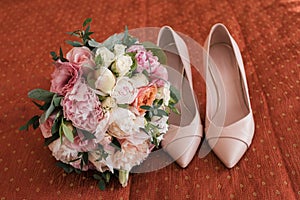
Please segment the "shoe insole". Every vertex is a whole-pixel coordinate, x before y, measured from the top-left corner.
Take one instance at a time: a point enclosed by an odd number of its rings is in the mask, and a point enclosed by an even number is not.
[[[219,99],[222,101],[221,106],[225,106],[225,117],[224,126],[227,126],[241,119],[246,116],[249,112],[244,93],[243,88],[244,86],[241,77],[239,69],[233,50],[230,46],[226,44],[221,43],[211,46],[210,53],[211,57],[215,64],[223,82],[223,87],[225,93],[225,97],[220,97],[226,99]]]

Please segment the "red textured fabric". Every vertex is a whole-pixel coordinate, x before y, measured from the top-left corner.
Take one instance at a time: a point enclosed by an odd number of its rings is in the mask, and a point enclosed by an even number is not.
[[[164,199],[300,199],[300,160],[299,156],[300,140],[299,132],[300,128],[300,65],[299,60],[300,38],[300,4],[299,0],[260,1],[254,0],[242,1],[236,0],[226,1],[222,0],[210,1],[206,0],[164,1],[160,0],[110,1],[99,0],[83,1],[33,0],[29,1],[11,0],[2,0],[0,10],[1,27],[0,32],[1,71],[0,108],[0,199]],[[50,88],[50,75],[53,69],[48,51],[57,50],[61,45],[65,53],[70,47],[63,42],[69,37],[64,33],[79,28],[83,20],[88,17],[93,17],[92,28],[98,41],[102,41],[113,33],[122,31],[126,24],[130,29],[141,27],[157,27],[168,25],[203,44],[211,26],[218,21],[226,25],[239,45],[243,55],[256,126],[256,130],[252,145],[238,164],[232,169],[227,169],[212,152],[202,160],[196,156],[186,169],[182,169],[174,163],[160,170],[148,173],[131,175],[127,188],[121,187],[117,179],[113,179],[104,192],[97,189],[97,182],[86,173],[66,175],[63,170],[55,166],[55,160],[48,149],[43,146],[43,139],[40,131],[21,132],[17,129],[38,111],[27,97],[27,92],[34,88]],[[195,78],[194,83],[200,106],[202,121],[205,113],[205,87],[202,81]]]

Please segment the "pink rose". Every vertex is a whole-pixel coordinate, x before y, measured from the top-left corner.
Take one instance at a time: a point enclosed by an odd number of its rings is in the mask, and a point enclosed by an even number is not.
[[[98,98],[94,92],[85,84],[84,80],[79,79],[76,83],[71,91],[67,93],[62,102],[63,109],[65,118],[72,121],[72,123],[75,127],[94,133],[96,130],[98,125],[103,118],[104,114],[102,110],[101,104]]]
[[[56,115],[56,113],[51,115],[50,115],[47,120],[43,123],[40,122],[40,126],[39,126],[41,130],[42,134],[45,137],[43,138],[48,138],[52,136],[52,134],[51,129],[55,119]]]
[[[93,70],[95,63],[93,57],[93,53],[86,47],[73,47],[66,55],[66,57],[69,61],[70,62],[77,65],[81,67],[81,69],[85,75],[87,75],[89,71]]]
[[[72,90],[74,85],[80,76],[80,72],[79,71],[80,67],[74,64],[72,64],[68,62],[61,62],[59,59],[55,64],[55,70],[52,74],[51,86],[50,91],[53,92],[57,93],[64,96],[66,93]]]

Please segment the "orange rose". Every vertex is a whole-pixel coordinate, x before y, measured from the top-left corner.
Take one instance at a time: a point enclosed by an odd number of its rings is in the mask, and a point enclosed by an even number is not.
[[[147,86],[139,88],[138,94],[136,99],[135,100],[133,104],[136,109],[137,109],[140,114],[144,114],[145,112],[145,110],[140,108],[140,106],[145,105],[151,106],[153,102],[155,99],[157,93],[157,89],[156,85],[150,85],[152,86]]]

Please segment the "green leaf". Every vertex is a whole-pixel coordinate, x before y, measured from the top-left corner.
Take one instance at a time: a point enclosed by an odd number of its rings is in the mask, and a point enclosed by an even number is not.
[[[129,105],[127,104],[117,104],[118,107],[127,109]]]
[[[60,138],[58,137],[60,137],[58,132],[57,132],[53,134],[52,135],[52,136],[48,138],[45,138],[44,145],[47,146],[53,142],[54,141],[58,139]]]
[[[28,96],[29,98],[43,101],[47,102],[52,100],[50,99],[54,98],[53,97],[55,93],[42,89],[35,89],[28,92]]]
[[[72,36],[80,37],[80,36],[76,31],[74,32],[65,32],[68,34]]]
[[[158,109],[157,116],[161,116],[160,117],[164,116],[168,116],[168,113],[165,111],[161,109]]]
[[[138,41],[137,38],[135,38],[130,35],[129,35],[127,26],[125,26],[124,36],[122,40],[122,44],[123,44],[128,47],[132,46],[134,44]]]
[[[82,129],[78,130],[84,135],[84,139],[82,140],[89,140],[97,138],[95,136],[95,135],[85,130],[80,130]]]
[[[122,39],[124,34],[122,33],[118,34],[115,34],[111,36],[102,43],[103,46],[107,48],[111,51],[113,51],[113,48],[115,44],[120,44],[122,43]]]
[[[88,158],[88,152],[83,152],[82,159],[84,164],[87,165],[89,161]]]
[[[167,57],[163,50],[159,47],[153,43],[148,41],[143,42],[142,45],[146,48],[144,49],[151,51],[155,57],[156,56],[157,56],[160,63],[166,65],[167,63]]]
[[[67,40],[66,43],[74,47],[81,47],[84,45],[82,43],[77,41],[73,41]]]
[[[64,163],[60,161],[56,163],[56,166],[63,168],[66,173],[70,173],[74,171],[74,169],[71,165]]]
[[[36,115],[34,116],[24,125],[19,128],[20,131],[27,130],[28,130],[30,125],[32,125],[35,130],[39,125],[39,120],[40,116]]]
[[[84,27],[88,24],[92,22],[92,18],[88,18],[84,20],[86,21],[83,22],[83,27]]]
[[[61,46],[59,52],[60,56],[59,54],[59,60],[60,58],[61,62],[68,62],[68,60],[64,58]]]
[[[100,180],[99,180],[98,184],[98,188],[103,191],[104,191],[106,187],[105,183],[103,179],[102,179]]]
[[[148,111],[152,109],[152,107],[147,105],[143,105],[141,106],[140,107],[140,108]]]
[[[74,136],[71,129],[63,123],[61,124],[62,130],[67,139],[73,143],[74,141]]]
[[[53,104],[55,107],[59,107],[62,99],[64,97],[60,97],[55,95],[53,98]]]
[[[51,51],[50,54],[51,55],[53,60],[56,61],[59,59],[59,58],[54,51]]]
[[[175,102],[173,103],[177,103],[180,99],[180,93],[175,87],[171,85],[170,88],[170,94],[171,100],[172,98]]]
[[[101,180],[103,178],[101,176],[97,174],[93,174],[93,178],[97,180]]]

